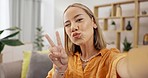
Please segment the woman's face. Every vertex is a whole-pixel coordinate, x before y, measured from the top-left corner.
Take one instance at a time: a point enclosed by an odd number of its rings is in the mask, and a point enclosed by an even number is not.
[[[70,7],[64,14],[64,24],[66,33],[70,39],[74,44],[79,45],[87,43],[87,42],[92,40],[93,42],[93,28],[96,27],[96,24],[94,24],[93,19],[89,17],[87,13],[82,9],[77,7]]]

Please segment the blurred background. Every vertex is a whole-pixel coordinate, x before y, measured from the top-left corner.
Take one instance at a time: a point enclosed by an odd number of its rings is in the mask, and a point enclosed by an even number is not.
[[[17,60],[23,56],[20,51],[25,50],[29,50],[33,51],[35,50],[34,43],[39,34],[36,32],[42,32],[41,36],[42,36],[47,33],[48,34],[50,35],[54,42],[56,42],[55,35],[55,31],[59,31],[60,33],[63,44],[64,44],[64,39],[63,41],[64,36],[63,31],[63,12],[68,5],[75,3],[81,3],[86,5],[87,6],[94,12],[94,6],[98,5],[107,4],[115,2],[130,1],[128,0],[0,0],[0,30],[15,26],[20,28],[21,30],[20,34],[17,37],[25,44],[22,48],[21,46],[16,48],[8,46],[4,48],[3,53],[5,58],[3,60],[6,62]],[[143,36],[147,31],[148,33],[148,24],[147,22],[148,18],[142,18],[140,21],[142,22],[139,34],[140,34],[138,43],[141,44],[142,44],[143,40]],[[115,42],[116,38],[115,35],[117,35],[113,32],[103,32],[105,39],[108,44],[110,44],[112,45],[108,47],[116,47]],[[127,6],[128,5],[121,6],[123,11],[125,11],[121,14],[126,15],[134,15],[134,4],[130,4]],[[122,44],[123,41],[125,36],[127,36],[129,41],[132,42],[133,42],[133,33],[130,33],[126,32],[128,33],[123,33],[121,37],[121,49],[123,45]],[[109,16],[110,12],[110,8],[105,8],[107,9],[101,9],[100,13],[99,14],[100,17],[105,17]],[[147,2],[141,4],[141,10],[148,12],[148,9]],[[48,48],[50,46],[49,45],[46,39],[42,37],[43,41],[43,46],[44,44],[43,50]],[[2,37],[11,32],[7,32],[0,36],[1,39]],[[133,19],[131,18],[130,20],[130,18],[126,20],[126,24],[124,25],[127,25],[127,21],[132,21]],[[99,21],[100,26],[104,25],[103,24],[103,22]],[[117,19],[116,23],[117,27],[119,24]],[[134,24],[135,23],[131,22],[131,25],[134,26]],[[35,28],[39,28],[42,30],[40,31]],[[17,53],[18,57],[17,58],[15,57],[16,53]],[[13,52],[7,52],[11,50]],[[14,51],[18,51],[18,54],[17,52]],[[7,48],[9,48],[11,49],[7,49]]]

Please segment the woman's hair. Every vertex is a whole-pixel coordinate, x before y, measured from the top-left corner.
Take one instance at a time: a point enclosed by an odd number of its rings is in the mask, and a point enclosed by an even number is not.
[[[100,28],[96,18],[95,17],[92,11],[86,6],[82,4],[78,3],[73,3],[75,4],[70,5],[65,9],[64,13],[71,7],[76,7],[80,8],[86,12],[91,19],[93,19],[94,22],[97,26],[98,27],[93,29],[94,31],[94,37],[93,35],[94,39],[93,37],[94,48],[97,50],[100,50],[104,48],[106,48],[106,44],[104,40],[102,35],[102,31],[101,28]],[[81,51],[80,46],[76,45],[77,44],[72,43],[70,39],[66,33],[65,29],[64,27],[64,31],[65,43],[65,50],[69,56],[69,54],[72,55],[73,55],[77,52],[81,53]]]

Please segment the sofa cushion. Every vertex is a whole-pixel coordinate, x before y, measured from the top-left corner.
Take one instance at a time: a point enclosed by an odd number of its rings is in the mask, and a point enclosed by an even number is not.
[[[28,66],[30,62],[31,52],[32,51],[24,51],[23,54],[23,62],[22,67],[21,78],[26,78],[26,75],[28,70]]]
[[[46,78],[47,75],[49,70],[52,68],[52,62],[49,60],[48,55],[47,53],[32,52],[31,58],[28,71],[27,76],[27,78]]]
[[[21,78],[21,70],[22,64],[22,60],[13,62],[6,63],[2,63],[1,66],[1,72],[2,70],[5,77],[6,78]]]
[[[4,71],[2,67],[2,64],[0,64],[0,78],[5,78],[4,73]]]

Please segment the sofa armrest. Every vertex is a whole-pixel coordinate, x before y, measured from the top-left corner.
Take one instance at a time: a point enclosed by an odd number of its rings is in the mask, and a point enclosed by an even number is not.
[[[2,63],[0,66],[1,74],[4,76],[2,77],[9,78],[21,78],[21,74],[22,64],[23,61],[21,60],[19,61],[12,62],[6,63]]]
[[[5,78],[3,68],[2,70],[2,65],[0,63],[0,78]]]

